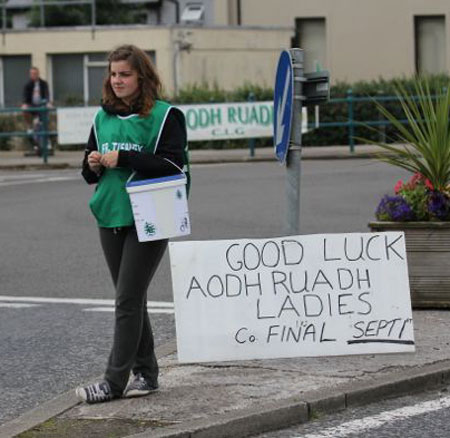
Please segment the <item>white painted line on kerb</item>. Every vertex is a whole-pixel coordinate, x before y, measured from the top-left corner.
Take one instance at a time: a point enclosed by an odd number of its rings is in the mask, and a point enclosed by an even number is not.
[[[174,309],[160,308],[148,308],[148,313],[155,314],[172,314],[174,313]],[[90,308],[84,308],[83,311],[96,312],[112,312],[116,311],[114,307],[92,307]]]
[[[0,302],[9,302],[18,303],[16,302],[47,304],[76,304],[83,305],[106,306],[114,306],[115,302],[114,300],[103,299],[63,298],[35,297],[6,296],[0,295]],[[147,301],[147,306],[151,308],[163,308],[174,309],[174,302],[151,301]]]
[[[367,430],[380,427],[387,423],[391,423],[446,408],[450,408],[450,397],[446,397],[441,399],[428,401],[409,406],[404,407],[389,411],[386,411],[370,417],[366,417],[341,424],[341,425],[323,430],[320,434],[309,434],[300,436],[294,438],[336,438],[345,437],[354,434],[359,434]]]

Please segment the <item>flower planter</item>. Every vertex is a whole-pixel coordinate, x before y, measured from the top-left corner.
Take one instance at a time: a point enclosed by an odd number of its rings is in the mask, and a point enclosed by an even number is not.
[[[368,223],[372,232],[405,231],[405,238],[412,304],[412,308],[450,308],[450,222],[381,222],[376,221]]]

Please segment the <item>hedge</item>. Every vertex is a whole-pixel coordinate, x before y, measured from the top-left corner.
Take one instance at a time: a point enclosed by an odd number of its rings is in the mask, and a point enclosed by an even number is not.
[[[400,84],[413,94],[416,77],[403,77],[390,80],[381,79],[370,81],[360,81],[352,84],[345,82],[339,82],[332,86],[330,91],[331,101],[320,106],[320,122],[346,122],[348,118],[348,107],[346,102],[340,103],[333,103],[333,99],[345,98],[350,88],[354,97],[374,98],[378,96],[395,96],[395,86]],[[269,101],[273,99],[273,88],[246,83],[232,91],[225,91],[215,83],[211,85],[205,84],[193,84],[182,89],[176,96],[165,97],[176,104],[236,102],[252,100],[259,101]],[[317,128],[302,136],[302,141],[305,146],[347,145],[349,141],[348,127]],[[213,148],[217,149],[230,148],[247,148],[249,144],[248,138],[241,140],[206,141],[190,142],[190,149]],[[354,120],[361,121],[375,121],[380,120],[380,114],[373,102],[354,102]],[[0,128],[2,132],[23,130],[23,120],[17,115],[13,116],[1,115],[0,120]],[[429,77],[433,93],[439,93],[450,85],[450,75],[443,74]],[[355,127],[355,137],[375,139],[380,138],[380,133],[363,127]],[[398,102],[387,102],[383,104],[398,117],[402,117]],[[254,141],[256,147],[267,147],[273,145],[272,138],[259,138]],[[391,127],[387,125],[385,132],[388,141],[395,137],[395,133]],[[0,149],[9,149],[11,142],[6,139],[0,139]],[[314,107],[308,109],[310,123],[314,123]]]
[[[363,97],[371,99],[383,96],[395,96],[395,90],[398,85],[403,86],[409,93],[414,94],[414,85],[417,77],[403,78],[388,80],[380,79],[368,82],[362,81],[351,84],[344,82],[339,82],[330,88],[331,102],[320,106],[320,122],[344,122],[348,120],[348,106],[346,102],[333,104],[332,99],[343,98],[347,97],[348,91],[351,90],[353,97]],[[338,127],[336,128],[322,128],[314,130],[303,136],[303,144],[316,146],[335,145],[343,145],[349,143],[348,127]],[[374,102],[353,102],[354,120],[365,122],[382,120]],[[385,130],[386,141],[395,141],[396,133],[391,126],[387,125],[384,129],[380,127],[369,129],[362,127],[355,127],[354,136],[376,140],[382,136]],[[431,88],[434,94],[440,93],[450,85],[450,75],[435,75],[429,77]],[[404,119],[399,102],[395,100],[381,103],[398,117]],[[313,119],[311,108],[309,112],[311,122]],[[361,143],[356,137],[355,144]]]
[[[416,77],[407,78],[403,77],[390,80],[381,79],[370,81],[360,81],[352,84],[345,82],[339,82],[332,86],[330,92],[331,102],[321,105],[319,110],[321,123],[326,122],[346,122],[348,118],[348,107],[346,102],[333,104],[332,99],[346,98],[350,88],[354,97],[375,98],[379,96],[395,96],[395,87],[400,84],[413,94]],[[233,91],[225,91],[219,88],[217,84],[210,86],[206,84],[194,84],[183,89],[171,99],[178,104],[231,102],[236,101],[248,101],[251,95],[256,101],[273,100],[273,88],[263,87],[247,83]],[[348,127],[328,127],[313,130],[302,137],[303,146],[347,145],[349,141]],[[363,122],[380,120],[380,114],[373,102],[354,102],[354,120]],[[355,127],[354,136],[378,140],[384,131],[387,141],[395,139],[395,133],[389,125],[384,128],[369,129],[362,127]],[[247,147],[249,140],[191,142],[190,149],[210,148]],[[432,88],[435,93],[443,92],[441,91],[450,85],[450,76],[443,74],[429,77]],[[399,117],[403,116],[398,102],[384,102],[384,106]],[[255,139],[255,147],[272,146],[272,138]],[[314,108],[308,108],[309,123],[314,123]],[[355,139],[355,144],[360,142]]]

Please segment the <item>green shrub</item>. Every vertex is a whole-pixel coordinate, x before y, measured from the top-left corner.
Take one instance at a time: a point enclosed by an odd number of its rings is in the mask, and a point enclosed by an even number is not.
[[[0,132],[5,134],[15,132],[25,133],[27,127],[22,112],[14,112],[12,113],[6,113],[0,114]],[[28,150],[31,146],[30,140],[26,137],[22,136],[11,136],[9,135],[4,137],[0,137],[0,150],[10,150],[14,149],[19,150]],[[56,111],[49,112],[49,122],[48,131],[56,131]],[[50,136],[49,140],[55,148],[56,145],[56,136]]]
[[[0,132],[3,133],[18,131],[25,131],[23,120],[19,115],[15,114],[0,114]],[[12,137],[0,137],[0,150],[10,150],[12,143]]]
[[[227,91],[220,88],[216,82],[212,85],[205,84],[192,84],[181,89],[177,95],[167,99],[177,104],[214,103],[247,101],[251,100],[260,101],[273,101],[273,88],[260,86],[248,82],[232,91]],[[394,96],[396,86],[400,85],[407,91],[414,92],[415,77],[389,80],[380,79],[371,81],[360,81],[352,84],[345,82],[339,82],[332,86],[330,94],[331,99],[345,98],[350,88],[354,97],[363,97]],[[315,129],[303,135],[302,141],[304,146],[346,145],[349,143],[349,129],[345,127],[336,127]],[[339,103],[331,102],[319,106],[320,122],[346,122],[348,118],[348,106],[346,102]],[[248,148],[251,140],[247,139],[235,140],[199,141],[189,143],[191,149],[215,149]],[[354,120],[362,122],[382,120],[381,115],[374,102],[354,102]],[[377,128],[379,132],[362,126],[355,127],[354,136],[376,141],[380,140],[383,131],[388,142],[397,135],[394,126],[387,125],[385,129]],[[25,131],[25,126],[21,114],[9,115],[0,115],[0,132]],[[448,87],[450,83],[450,76],[446,75],[429,76],[430,88],[438,92]],[[395,101],[382,103],[391,113],[400,119],[402,116],[401,104]],[[254,138],[254,147],[273,147],[273,138]],[[7,138],[0,138],[0,149],[7,150],[11,148],[11,139]],[[308,112],[308,120],[310,124],[314,124],[314,107],[309,107]],[[55,113],[50,116],[50,130],[56,130]],[[72,104],[78,103],[68,95]]]
[[[396,86],[401,85],[406,91],[414,92],[417,77],[405,77],[388,80],[381,78],[371,81],[360,81],[352,84],[344,82],[339,82],[332,86],[330,92],[331,99],[346,98],[350,89],[354,97],[376,98],[382,96],[395,96]],[[302,140],[305,146],[342,145],[349,143],[349,131],[347,127],[339,127],[327,128],[323,127],[304,135]],[[320,122],[344,122],[348,120],[348,106],[347,102],[337,103],[331,102],[320,106]],[[362,122],[383,120],[380,112],[377,108],[375,102],[365,102],[353,102],[354,120]],[[387,125],[384,129],[380,126],[375,130],[357,126],[354,130],[354,136],[379,141],[384,132],[387,141],[396,137],[397,130],[391,125]],[[450,85],[450,76],[442,74],[428,77],[431,88],[438,93]],[[394,115],[401,118],[402,114],[401,104],[397,101],[389,101],[382,104]],[[309,121],[314,122],[312,107],[309,111]],[[360,143],[355,138],[355,144]]]
[[[216,83],[211,86],[207,84],[193,84],[182,89],[172,100],[178,104],[209,103],[248,101],[252,96],[255,101],[273,100],[273,89],[247,83],[233,91],[221,90]],[[338,82],[331,87],[330,94],[331,99],[346,98],[350,88],[354,97],[375,98],[381,96],[395,96],[395,86],[400,84],[407,90],[414,91],[415,77],[403,77],[390,80],[381,79],[369,81],[360,81],[352,84],[345,82]],[[303,135],[302,141],[305,146],[347,145],[349,141],[349,131],[347,127],[330,127],[315,129]],[[346,102],[339,103],[332,102],[320,105],[319,114],[320,122],[346,122],[348,118],[348,106]],[[384,120],[374,102],[368,102],[353,102],[354,120],[362,122]],[[355,127],[354,136],[378,141],[384,135],[387,141],[395,137],[396,132],[394,126],[388,125],[384,128],[378,126],[376,131],[360,126]],[[240,140],[190,142],[190,149],[196,149],[215,148],[219,149],[232,147],[241,148],[248,148],[248,139]],[[442,90],[450,85],[450,76],[442,74],[429,77],[431,89]],[[384,102],[385,107],[394,115],[401,116],[402,112],[400,104],[396,101]],[[272,138],[257,138],[254,147],[273,146]],[[308,120],[310,124],[314,123],[314,107],[309,107],[308,112]],[[355,138],[355,143],[359,142]]]

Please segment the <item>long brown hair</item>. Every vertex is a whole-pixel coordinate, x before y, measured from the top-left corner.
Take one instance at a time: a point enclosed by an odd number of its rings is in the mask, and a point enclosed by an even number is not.
[[[154,105],[156,99],[160,99],[162,85],[156,69],[148,55],[141,49],[133,45],[122,45],[110,52],[108,56],[108,73],[103,82],[102,95],[102,101],[104,105],[111,106],[116,110],[121,111],[126,111],[130,109],[124,102],[115,95],[110,83],[111,62],[126,61],[130,64],[131,68],[137,72],[139,80],[139,93],[131,106],[137,109],[140,116],[147,116]]]

